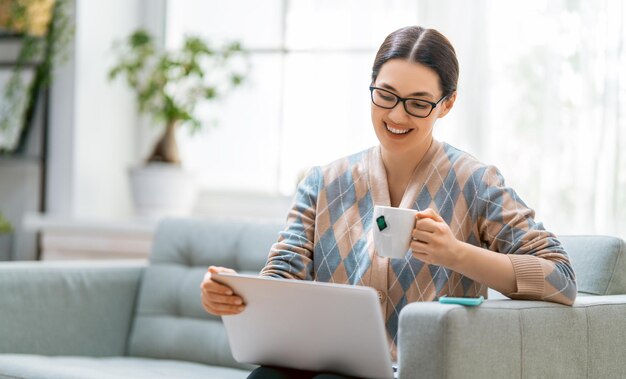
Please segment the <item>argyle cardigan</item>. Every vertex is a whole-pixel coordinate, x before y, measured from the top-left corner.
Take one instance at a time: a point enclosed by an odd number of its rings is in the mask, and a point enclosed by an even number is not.
[[[333,162],[327,166],[313,168],[298,186],[293,205],[288,215],[286,229],[279,234],[278,240],[272,247],[261,275],[286,278],[369,286],[378,291],[392,355],[395,361],[399,313],[406,304],[417,301],[433,301],[442,296],[487,296],[487,286],[444,267],[428,264],[414,258],[409,250],[403,260],[378,256],[373,241],[373,205],[390,205],[388,186],[380,145]],[[574,273],[566,253],[557,238],[534,219],[534,211],[526,206],[513,189],[505,186],[503,177],[495,167],[482,164],[472,156],[447,144],[434,140],[411,178],[399,207],[421,210],[432,208],[438,212],[451,229],[456,239],[509,256],[512,263],[517,287],[516,292],[504,294],[514,299],[546,300],[571,305],[577,293]]]

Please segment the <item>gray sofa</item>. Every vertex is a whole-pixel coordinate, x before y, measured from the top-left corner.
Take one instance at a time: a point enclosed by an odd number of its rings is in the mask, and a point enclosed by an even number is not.
[[[206,314],[201,306],[199,284],[209,264],[232,267],[241,272],[257,272],[263,265],[269,249],[282,226],[277,224],[188,220],[166,220],[158,226],[149,265],[26,262],[0,263],[0,378],[245,378],[253,366],[238,364],[231,356],[225,331],[219,318]],[[626,294],[626,260],[623,240],[616,237],[562,237],[578,275],[580,295],[574,307],[534,301],[490,300],[476,308],[430,303],[409,304],[402,312],[400,322],[399,359],[401,378],[535,378],[544,377],[593,378],[626,377]]]

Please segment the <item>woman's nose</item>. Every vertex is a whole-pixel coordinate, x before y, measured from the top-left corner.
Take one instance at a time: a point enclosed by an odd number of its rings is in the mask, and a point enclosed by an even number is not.
[[[397,124],[399,124],[403,123],[407,121],[409,116],[404,108],[404,105],[401,101],[397,103],[395,107],[389,110],[389,116],[388,116],[391,121]]]

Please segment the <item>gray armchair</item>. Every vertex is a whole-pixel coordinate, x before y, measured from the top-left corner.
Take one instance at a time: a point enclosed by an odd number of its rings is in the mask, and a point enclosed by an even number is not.
[[[400,315],[399,350],[400,377],[408,378],[626,378],[626,253],[624,241],[618,238],[599,236],[561,236],[560,239],[569,255],[576,274],[579,293],[575,304],[571,307],[546,302],[511,300],[489,300],[476,309],[436,303],[414,303],[405,307]]]
[[[245,378],[252,367],[233,361],[221,320],[205,313],[200,304],[199,284],[209,264],[232,267],[241,272],[256,273],[264,265],[268,251],[282,225],[233,221],[165,220],[157,229],[150,261],[147,265],[94,264],[78,263],[69,266],[44,262],[0,263],[0,378]],[[577,272],[581,294],[573,307],[541,302],[502,300],[490,300],[476,308],[430,303],[411,304],[402,311],[400,321],[399,358],[401,378],[530,378],[560,375],[570,377],[626,377],[626,364],[621,357],[626,356],[626,301],[625,286],[626,261],[623,242],[615,237],[562,237]]]

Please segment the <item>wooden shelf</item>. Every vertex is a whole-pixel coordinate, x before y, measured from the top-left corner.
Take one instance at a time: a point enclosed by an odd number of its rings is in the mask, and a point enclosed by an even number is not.
[[[14,67],[16,63],[20,53],[22,45],[22,36],[14,35],[3,37],[0,33],[0,67]],[[42,46],[39,50],[40,54],[32,59],[25,63],[25,66],[30,67],[36,67],[42,60],[44,50]],[[41,38],[39,38],[39,43],[43,45],[46,42]]]
[[[54,217],[38,214],[28,214],[24,220],[24,228],[31,231],[39,232],[41,237],[41,260],[117,260],[122,259],[147,260],[151,248],[156,222],[138,219],[116,220],[90,220]]]

